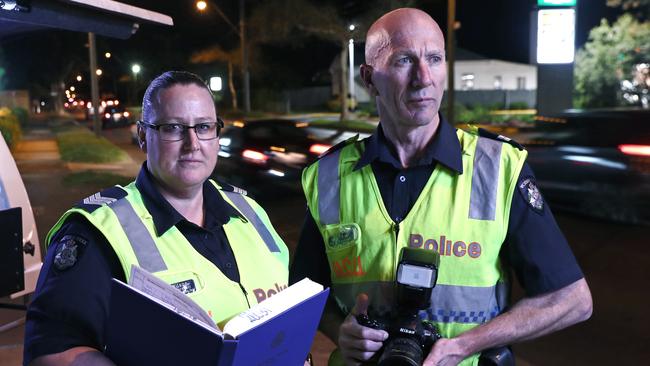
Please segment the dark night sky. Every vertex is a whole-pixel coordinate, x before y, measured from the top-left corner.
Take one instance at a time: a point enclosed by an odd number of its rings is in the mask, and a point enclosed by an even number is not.
[[[143,78],[152,77],[161,71],[147,66],[147,60],[164,60],[163,69],[176,68],[186,68],[189,57],[193,51],[218,42],[225,48],[235,47],[239,38],[215,13],[199,14],[194,7],[194,0],[161,1],[157,0],[121,0],[126,3],[165,13],[174,19],[174,28],[143,24],[136,34],[128,40],[115,40],[98,37],[98,53],[106,71],[113,74],[112,83],[117,85],[118,74],[129,68],[132,62],[142,62],[144,70]],[[529,62],[530,12],[537,0],[457,0],[457,19],[462,24],[457,33],[457,45],[461,47],[488,57],[520,62]],[[40,33],[1,41],[8,70],[8,88],[34,88],[35,83],[48,85],[34,75],[33,70],[50,67],[55,72],[61,72],[61,68],[69,63],[68,58],[78,60],[70,73],[76,73],[87,60],[87,50],[84,46],[85,35],[62,31]],[[302,79],[295,77],[294,84],[314,79],[315,74],[326,73],[327,67],[337,52],[337,46],[312,39],[308,42],[298,46],[265,48],[266,59],[262,62],[272,61],[277,70],[273,72],[282,77],[300,73]],[[585,43],[590,29],[598,24],[603,17],[613,20],[620,14],[619,10],[605,7],[606,0],[579,0],[576,40],[577,48]],[[419,0],[417,6],[432,15],[440,24],[442,29],[446,31],[446,0]],[[312,0],[317,3],[333,3],[352,17],[373,4],[367,0]],[[220,6],[229,18],[236,24],[238,19],[238,0],[218,0]],[[247,0],[247,13],[259,3],[273,0]],[[100,56],[106,51],[111,51],[115,57],[109,62]],[[52,62],[53,52],[58,52],[56,62]],[[53,50],[52,45],[58,42],[61,48]],[[257,76],[257,83],[263,77]]]
[[[458,46],[491,57],[520,62],[528,62],[531,11],[538,0],[457,0],[457,20],[461,22],[461,27],[457,32]],[[193,0],[175,1],[143,0],[131,0],[126,2],[168,14],[174,18],[176,33],[189,34],[198,38],[191,42],[197,44],[210,39],[233,42],[234,34],[215,14],[198,15],[192,6]],[[576,46],[580,47],[586,42],[589,29],[597,25],[603,17],[614,20],[621,11],[605,6],[606,0],[579,0],[576,36]],[[417,6],[432,15],[446,32],[447,14],[446,0],[419,0]],[[236,22],[238,14],[237,0],[222,1],[218,3],[227,15]],[[373,4],[370,0],[319,0],[323,2],[332,2],[343,9],[346,3],[356,3]],[[254,7],[261,0],[248,0],[249,8]],[[209,35],[210,29],[222,35],[219,36]],[[362,11],[366,5],[359,5],[355,7]],[[147,33],[147,28],[141,33]]]

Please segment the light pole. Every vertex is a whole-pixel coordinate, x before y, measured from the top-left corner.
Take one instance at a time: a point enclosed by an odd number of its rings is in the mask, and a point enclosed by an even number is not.
[[[134,78],[133,77],[134,82],[133,91],[133,97],[131,101],[130,101],[132,105],[137,99],[137,83],[138,75],[141,71],[141,66],[136,63],[131,66],[131,70],[133,74]]]
[[[351,34],[351,37],[348,42],[348,47],[349,65],[348,69],[349,79],[348,86],[349,84],[349,102],[348,106],[353,112],[355,108],[355,96],[354,73],[354,40],[352,34],[356,28],[354,24],[350,24],[348,28]]]
[[[250,78],[248,68],[248,53],[246,45],[245,24],[245,0],[239,0],[239,29],[235,26],[214,2],[210,2],[215,10],[235,32],[240,37],[240,49],[242,60],[242,65],[241,69],[242,75],[242,83],[244,91],[243,95],[244,99],[244,109],[246,113],[250,113],[251,109],[250,98]],[[207,1],[201,0],[195,3],[197,8],[201,13],[207,9]]]
[[[453,125],[455,121],[454,111],[455,97],[454,83],[455,61],[455,26],[456,22],[455,18],[456,8],[456,0],[448,0],[447,48],[448,85],[447,88],[447,119],[449,123]]]
[[[89,31],[88,36],[90,69],[91,93],[92,104],[94,113],[93,114],[93,129],[96,135],[101,135],[101,123],[99,117],[99,93],[98,76],[101,74],[100,69],[97,69],[97,58],[96,51],[95,34]]]

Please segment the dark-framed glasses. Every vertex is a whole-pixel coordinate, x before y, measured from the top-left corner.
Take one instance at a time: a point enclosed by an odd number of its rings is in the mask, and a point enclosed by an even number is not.
[[[210,140],[218,138],[221,130],[224,126],[224,122],[218,116],[216,122],[199,122],[192,126],[182,123],[170,122],[150,123],[142,121],[138,121],[138,123],[145,127],[153,129],[157,131],[162,141],[168,141],[170,142],[182,140],[186,135],[190,129],[194,129],[196,135],[199,140]]]

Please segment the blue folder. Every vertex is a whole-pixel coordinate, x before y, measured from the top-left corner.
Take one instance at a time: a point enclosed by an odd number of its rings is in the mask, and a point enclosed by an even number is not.
[[[243,333],[235,340],[225,339],[220,335],[209,329],[144,296],[120,281],[113,279],[105,354],[119,366],[166,365],[229,366],[278,365],[285,366],[302,365],[308,354],[316,332],[329,292],[328,288],[319,293],[288,309],[262,324]]]

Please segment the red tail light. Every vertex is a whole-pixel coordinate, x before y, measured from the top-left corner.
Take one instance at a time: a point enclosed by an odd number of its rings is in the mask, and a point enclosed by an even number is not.
[[[626,144],[622,144],[624,145],[619,145],[618,148],[621,152],[627,155],[644,156],[650,157],[650,145],[640,145]]]
[[[321,144],[312,144],[309,149],[310,153],[312,153],[316,155],[321,155],[332,147],[331,145]]]
[[[243,158],[250,161],[251,162],[259,164],[264,164],[269,158],[269,157],[262,153],[254,150],[245,149],[242,153]]]

